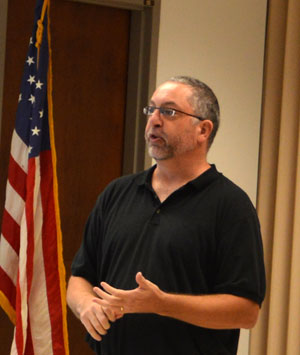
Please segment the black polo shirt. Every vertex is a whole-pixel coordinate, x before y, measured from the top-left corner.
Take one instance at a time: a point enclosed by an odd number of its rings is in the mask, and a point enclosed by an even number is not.
[[[72,263],[72,274],[86,279],[93,285],[97,285],[104,280],[116,288],[127,289],[136,288],[135,275],[139,270],[148,279],[167,292],[185,294],[231,294],[248,298],[259,304],[263,301],[265,290],[265,276],[263,258],[263,251],[259,224],[256,212],[246,193],[216,170],[213,164],[210,169],[172,194],[162,204],[151,187],[152,174],[156,166],[144,172],[120,178],[110,183],[100,196],[87,222],[82,244]],[[101,355],[157,355],[236,354],[239,335],[239,330],[215,330],[198,327],[173,319],[152,314],[128,314],[114,323],[101,343],[89,338],[90,345]]]

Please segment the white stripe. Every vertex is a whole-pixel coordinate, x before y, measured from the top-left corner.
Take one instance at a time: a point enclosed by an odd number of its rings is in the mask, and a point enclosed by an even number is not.
[[[18,262],[19,262],[17,253],[15,251],[7,241],[3,235],[1,233],[0,246],[0,264],[2,268],[9,277],[14,284],[15,286],[17,281],[18,266]]]
[[[15,221],[19,226],[24,212],[25,203],[21,196],[16,192],[9,182],[10,181],[7,181],[6,190],[6,195],[5,208],[6,210]]]
[[[24,171],[26,174],[28,171],[28,159],[29,149],[28,147],[19,136],[16,131],[15,129],[13,132],[11,148],[11,154],[14,159],[18,164]]]
[[[26,218],[24,213],[23,215],[20,227],[20,241],[19,264],[19,279],[21,298],[21,316],[22,322],[23,344],[23,348],[26,344],[27,335],[28,317],[27,291],[27,274],[26,270],[27,262],[27,252],[28,240],[27,223]],[[23,349],[24,354],[24,348]]]
[[[15,336],[16,330],[16,326],[14,329],[14,336],[11,348],[11,352],[10,355],[18,355],[17,349],[16,346],[16,340]]]
[[[33,277],[29,303],[29,312],[32,336],[34,352],[36,354],[44,354],[51,355],[53,354],[52,343],[52,332],[48,304],[48,300],[46,284],[45,268],[43,254],[42,235],[43,215],[40,190],[36,190],[35,193],[34,205],[35,223],[34,227],[35,249],[34,258]],[[39,158],[36,158],[36,181],[35,186],[40,187],[40,175]]]

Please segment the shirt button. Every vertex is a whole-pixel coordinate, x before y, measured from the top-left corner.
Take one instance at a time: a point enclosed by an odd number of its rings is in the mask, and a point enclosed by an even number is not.
[[[158,215],[160,213],[160,209],[157,209],[156,212]]]

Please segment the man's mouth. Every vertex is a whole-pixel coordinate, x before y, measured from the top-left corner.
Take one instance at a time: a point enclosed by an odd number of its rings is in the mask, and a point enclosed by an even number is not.
[[[161,136],[154,134],[153,135],[152,133],[148,135],[148,142],[151,143],[158,143],[164,141],[164,140]]]

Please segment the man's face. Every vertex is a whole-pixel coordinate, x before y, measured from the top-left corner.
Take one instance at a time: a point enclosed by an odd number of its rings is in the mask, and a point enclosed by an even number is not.
[[[156,160],[164,160],[189,153],[197,148],[197,141],[196,128],[199,123],[196,119],[178,112],[172,117],[165,117],[160,114],[159,110],[155,110],[153,114],[149,116],[145,131],[145,138],[148,145],[149,155]],[[188,100],[193,90],[188,86],[180,83],[172,82],[166,82],[157,88],[152,97],[149,106],[172,108],[192,114],[194,114],[193,110]]]

